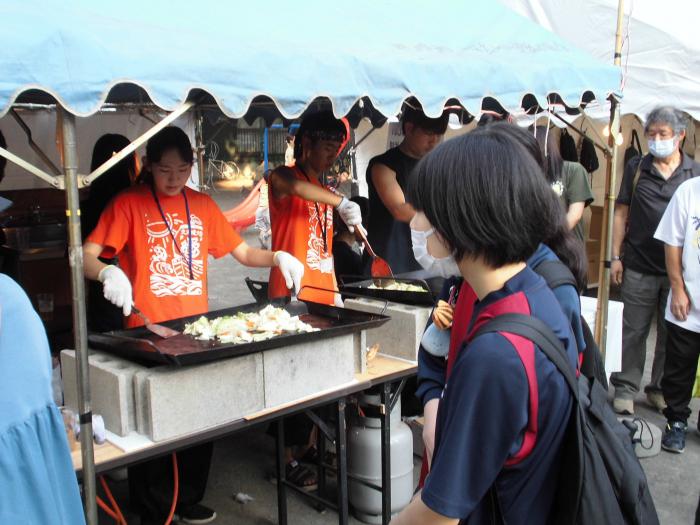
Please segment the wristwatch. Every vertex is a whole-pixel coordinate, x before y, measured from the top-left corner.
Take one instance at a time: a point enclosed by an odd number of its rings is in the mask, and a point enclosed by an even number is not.
[[[622,258],[618,255],[614,255],[616,256],[612,256],[612,261],[620,261],[621,259]]]

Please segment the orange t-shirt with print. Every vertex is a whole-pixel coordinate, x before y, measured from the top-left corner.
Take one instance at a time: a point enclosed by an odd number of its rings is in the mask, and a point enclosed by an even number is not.
[[[290,195],[280,198],[275,196],[273,182],[270,178],[268,192],[272,239],[272,251],[282,250],[291,254],[304,264],[305,268],[299,299],[334,305],[334,294],[304,287],[312,286],[329,290],[335,290],[332,250],[333,230],[333,206],[306,200],[294,195]],[[268,294],[270,298],[289,296],[290,292],[279,269],[273,266],[270,273]],[[305,181],[320,187],[324,187],[317,179],[307,178],[298,166],[288,168],[298,180]]]
[[[114,198],[102,214],[97,225],[86,241],[104,246],[102,257],[119,257],[119,265],[132,283],[134,304],[154,323],[208,312],[207,264],[208,254],[218,258],[234,250],[243,240],[230,225],[214,201],[204,194],[185,187],[185,193],[172,196],[157,195],[167,223],[163,220],[150,186],[145,184],[125,190]],[[141,326],[143,322],[137,315],[131,315],[125,323],[127,327]],[[189,209],[190,235],[185,195]],[[191,279],[190,274],[190,237],[191,241]]]

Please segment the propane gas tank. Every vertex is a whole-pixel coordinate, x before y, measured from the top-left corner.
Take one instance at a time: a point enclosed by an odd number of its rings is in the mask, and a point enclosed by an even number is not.
[[[381,487],[381,424],[377,409],[380,404],[380,395],[364,394],[360,398],[360,406],[364,408],[364,416],[357,416],[352,419],[348,437],[348,474]],[[391,498],[391,514],[397,513],[409,503],[413,494],[413,436],[409,427],[401,421],[401,405],[399,399],[390,416]],[[349,481],[348,491],[349,501],[353,515],[362,522],[375,524],[382,522],[382,501],[381,492],[356,481],[352,477]]]

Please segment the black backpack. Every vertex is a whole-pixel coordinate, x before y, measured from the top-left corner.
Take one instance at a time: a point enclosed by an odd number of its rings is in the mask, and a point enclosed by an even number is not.
[[[560,141],[560,153],[563,160],[573,162],[578,162],[579,159],[575,140],[569,132],[565,129],[561,132]]]
[[[590,329],[585,319],[581,316],[581,321],[585,345],[581,367],[581,373],[590,379],[595,379],[607,390],[608,384],[603,357]],[[532,269],[544,279],[550,289],[569,284],[578,290],[577,282],[570,270],[564,263],[558,260],[542,262]]]
[[[562,446],[561,469],[549,523],[559,525],[575,524],[580,525],[615,525],[622,524],[655,525],[659,522],[645,474],[635,454],[632,439],[636,425],[627,426],[618,421],[607,402],[607,393],[596,380],[581,375],[577,378],[568,360],[561,341],[546,324],[537,318],[520,314],[504,314],[493,319],[480,328],[474,337],[487,332],[507,332],[525,337],[537,345],[564,377],[572,393],[574,404]],[[500,508],[495,514],[500,515]]]

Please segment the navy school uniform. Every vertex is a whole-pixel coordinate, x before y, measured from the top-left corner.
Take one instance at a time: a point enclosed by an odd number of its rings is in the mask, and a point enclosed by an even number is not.
[[[560,450],[572,407],[572,398],[564,379],[544,354],[531,341],[509,334],[487,333],[469,342],[459,355],[453,371],[445,387],[438,412],[435,449],[431,469],[421,496],[424,503],[434,511],[448,517],[465,519],[467,523],[489,523],[488,491],[494,487],[505,522],[512,524],[545,524],[551,507],[559,473]],[[577,349],[570,325],[554,295],[543,279],[526,267],[507,282],[502,289],[492,293],[476,304],[467,340],[484,321],[500,313],[530,314],[545,322],[563,342],[572,367],[577,367]],[[528,379],[525,363],[529,356],[532,374]],[[521,350],[523,359],[516,350],[516,343]]]

